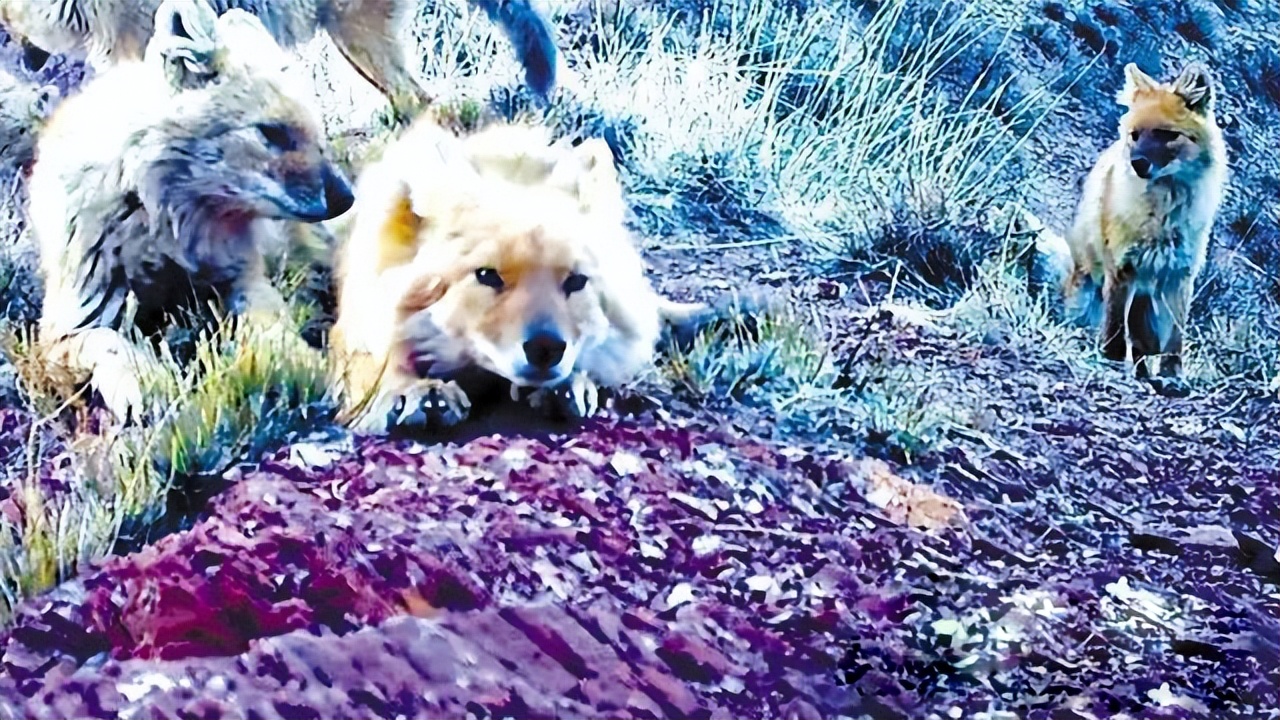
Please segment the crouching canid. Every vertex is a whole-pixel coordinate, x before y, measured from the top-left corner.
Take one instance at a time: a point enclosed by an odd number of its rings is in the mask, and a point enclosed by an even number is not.
[[[412,0],[209,0],[217,13],[237,8],[257,16],[281,46],[293,47],[312,38],[323,28],[346,59],[368,81],[389,98],[397,113],[404,117],[429,100],[406,66],[404,52],[396,36],[412,19],[412,13],[421,4]],[[28,66],[40,66],[50,52],[85,57],[98,71],[122,61],[140,59],[150,37],[156,30],[171,31],[153,23],[160,0],[0,0],[0,22],[23,43]],[[527,0],[467,0],[480,7],[504,29],[525,68],[526,82],[544,98],[554,88],[557,50],[551,28]]]
[[[360,431],[379,432],[398,425],[450,425],[468,416],[472,404],[456,375],[478,369],[509,382],[514,396],[526,388],[532,404],[580,417],[595,413],[598,387],[626,383],[651,364],[664,319],[677,320],[703,312],[703,305],[674,303],[659,296],[649,283],[641,256],[625,230],[622,192],[610,152],[605,142],[591,139],[575,147],[549,143],[546,133],[533,127],[497,126],[460,139],[423,116],[386,149],[382,159],[365,170],[358,183],[351,235],[340,252],[338,317],[331,338],[335,382],[344,399],[346,420]]]
[[[1088,176],[1073,226],[1065,238],[1071,261],[1065,289],[1068,309],[1083,323],[1100,328],[1100,345],[1106,358],[1123,362],[1131,349],[1139,378],[1147,378],[1162,394],[1183,395],[1189,391],[1181,376],[1184,333],[1195,280],[1204,265],[1211,231],[1226,183],[1227,161],[1224,140],[1213,113],[1214,86],[1205,67],[1189,64],[1173,82],[1160,83],[1129,63],[1119,102],[1128,109],[1120,121],[1120,136],[1102,155]]]
[[[140,403],[139,366],[146,362],[128,338],[134,329],[154,333],[184,308],[207,303],[275,325],[283,320],[284,301],[265,276],[262,251],[278,243],[288,221],[317,222],[335,217],[349,208],[354,200],[348,182],[323,152],[323,134],[305,91],[290,91],[285,74],[286,56],[255,16],[232,10],[218,18],[204,0],[165,0],[156,13],[156,33],[143,60],[118,64],[59,105],[41,136],[30,182],[29,217],[38,242],[46,288],[39,333],[52,361],[88,378],[113,412],[122,417]]]

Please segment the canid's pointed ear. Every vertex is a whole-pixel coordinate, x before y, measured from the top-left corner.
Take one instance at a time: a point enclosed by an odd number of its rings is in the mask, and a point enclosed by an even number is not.
[[[1134,63],[1128,63],[1125,67],[1125,84],[1117,99],[1123,105],[1129,105],[1135,94],[1141,91],[1148,91],[1156,89],[1159,85],[1158,81],[1146,74]]]
[[[377,267],[379,271],[411,262],[417,253],[420,232],[424,221],[413,208],[409,187],[402,182],[391,200],[391,206],[387,208],[384,221],[379,234]]]
[[[217,53],[216,26],[217,16],[205,0],[163,0],[155,15],[155,33],[148,45],[147,56],[152,61],[162,63],[166,77],[174,88],[179,90],[200,87],[215,78]]]
[[[1198,63],[1188,64],[1173,84],[1173,90],[1186,104],[1188,108],[1194,112],[1202,113],[1212,108],[1213,100],[1213,81],[1207,69]]]
[[[594,138],[583,142],[573,149],[569,157],[556,168],[555,174],[565,172],[567,163],[571,162],[576,175],[576,190],[578,199],[584,212],[614,214],[616,220],[621,221],[625,212],[622,188],[611,150],[605,140]]]

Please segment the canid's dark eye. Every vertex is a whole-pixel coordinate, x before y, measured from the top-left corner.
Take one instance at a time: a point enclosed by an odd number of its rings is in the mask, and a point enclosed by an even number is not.
[[[475,271],[475,275],[478,282],[489,287],[500,290],[504,287],[504,282],[501,276],[494,268],[480,268]]]
[[[1136,143],[1139,139],[1141,134],[1139,130],[1135,130],[1130,133],[1130,139]]]
[[[286,152],[296,149],[297,143],[289,127],[281,123],[264,123],[257,125],[257,129],[266,144],[276,150]]]
[[[576,272],[571,274],[563,281],[562,288],[567,295],[582,290],[585,286],[588,280],[587,276]]]
[[[1166,129],[1155,129],[1151,131],[1152,136],[1158,141],[1164,143],[1172,142],[1178,139],[1182,135],[1178,131]]]

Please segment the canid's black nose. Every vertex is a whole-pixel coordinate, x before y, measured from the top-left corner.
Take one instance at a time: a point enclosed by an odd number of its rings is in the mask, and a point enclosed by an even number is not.
[[[324,188],[327,219],[331,219],[341,215],[351,208],[354,202],[354,196],[351,186],[341,172],[327,166],[324,171]]]
[[[1144,158],[1131,158],[1131,165],[1135,173],[1142,179],[1150,179],[1152,172],[1152,163]]]
[[[523,343],[523,347],[527,361],[531,366],[539,370],[548,371],[562,360],[567,344],[560,338],[548,332],[539,332]]]

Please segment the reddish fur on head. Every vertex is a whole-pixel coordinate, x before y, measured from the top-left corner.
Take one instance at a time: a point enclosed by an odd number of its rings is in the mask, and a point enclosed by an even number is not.
[[[1188,65],[1176,79],[1169,83],[1159,83],[1131,63],[1126,66],[1126,84],[1117,101],[1129,109],[1120,122],[1121,140],[1126,143],[1134,172],[1144,180],[1174,175],[1186,170],[1200,172],[1209,152],[1209,146],[1218,130],[1213,115],[1213,84],[1206,70],[1197,64]]]
[[[371,397],[372,410],[357,409],[364,427],[378,427],[399,402],[418,403],[424,383],[436,391],[469,369],[487,370],[521,387],[570,392],[578,412],[589,412],[595,387],[625,384],[651,364],[666,305],[648,282],[642,258],[624,226],[622,191],[608,146],[601,140],[587,140],[576,146],[553,141],[543,129],[501,124],[461,138],[426,117],[420,118],[362,174],[352,230],[339,261],[339,308],[335,331],[335,377],[347,398]],[[361,364],[387,368],[381,376],[347,369]]]

